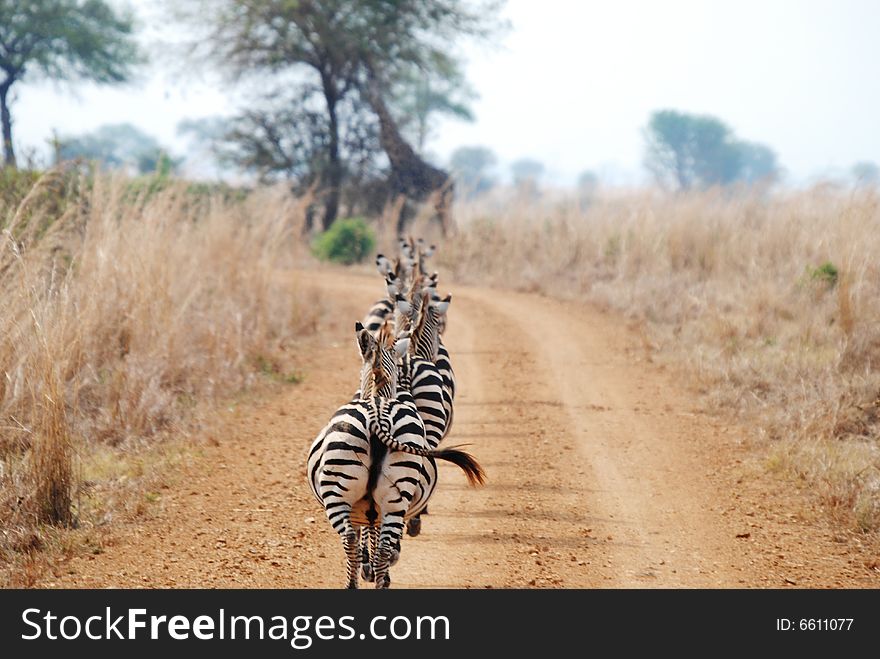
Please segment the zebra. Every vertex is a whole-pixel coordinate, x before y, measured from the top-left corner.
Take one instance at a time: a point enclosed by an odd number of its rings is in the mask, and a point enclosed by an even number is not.
[[[403,338],[395,342],[387,322],[375,337],[358,322],[355,329],[362,362],[360,395],[338,409],[316,438],[308,455],[307,468],[309,484],[314,496],[323,505],[329,522],[342,538],[347,564],[348,588],[357,588],[361,548],[360,541],[363,528],[368,526],[372,551],[371,570],[377,589],[390,586],[389,566],[397,561],[405,519],[423,509],[436,486],[436,459],[448,461],[461,467],[472,486],[482,484],[485,477],[483,469],[471,455],[454,447],[441,450],[429,449],[424,428],[414,403],[398,396],[398,359],[408,349],[408,340]]]
[[[450,355],[446,347],[442,341],[442,338],[438,337],[438,349],[435,364],[440,374],[442,380],[443,386],[442,394],[447,416],[447,421],[443,435],[443,439],[447,436],[451,428],[454,416],[455,380],[454,372],[452,368]]]
[[[442,300],[437,292],[438,275],[436,271],[419,290],[422,294],[427,292],[436,312],[436,335],[432,337],[430,341],[436,341],[436,348],[432,347],[433,361],[439,372],[443,382],[442,395],[447,419],[442,439],[446,436],[451,428],[454,413],[453,408],[455,393],[455,378],[450,356],[441,336],[446,329],[447,319],[446,313],[451,299],[451,294]],[[418,315],[424,297],[420,295],[411,304],[404,316],[407,322],[411,324]],[[400,295],[398,295],[398,307],[400,307]]]
[[[438,352],[440,318],[445,315],[451,300],[451,294],[444,300],[438,301],[431,299],[429,293],[424,293],[420,307],[421,311],[417,320],[411,329],[409,348],[401,361],[400,368],[406,370],[411,380],[411,393],[422,421],[425,427],[426,439],[430,448],[435,449],[446,435],[451,405],[447,404],[442,375],[435,364]],[[421,527],[421,514],[417,514],[407,521],[406,533],[411,536],[419,535]],[[399,300],[398,304],[405,314],[409,305],[405,300]],[[427,506],[423,512],[427,513]]]
[[[443,399],[443,382],[442,377],[435,363],[438,357],[439,337],[439,320],[446,312],[451,301],[451,295],[441,301],[434,301],[425,292],[418,320],[411,330],[408,349],[402,360],[402,365],[407,365],[411,376],[411,392],[425,426],[427,441],[432,449],[437,447],[445,434],[448,411]]]
[[[401,239],[401,255],[393,261],[379,253],[376,258],[377,271],[385,278],[387,295],[373,304],[362,322],[365,327],[375,335],[394,309],[395,299],[408,289],[410,301],[420,298],[423,287],[433,288],[433,294],[436,298],[437,272],[425,280],[423,264],[423,259],[434,253],[436,247],[432,245],[426,249],[421,249],[422,238],[416,241]],[[409,255],[415,252],[419,257],[415,260]],[[398,326],[399,333],[406,328]],[[418,276],[414,275],[417,270]]]
[[[388,318],[395,306],[395,300],[400,295],[402,288],[402,280],[393,270],[385,275],[386,283],[386,297],[374,303],[361,323],[375,336],[378,332],[380,328]],[[384,258],[381,254],[379,257]]]

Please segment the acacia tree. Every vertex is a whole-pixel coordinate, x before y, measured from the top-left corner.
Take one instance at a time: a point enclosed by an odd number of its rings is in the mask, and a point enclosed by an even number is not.
[[[115,10],[102,0],[0,0],[0,114],[5,166],[15,167],[16,161],[13,145],[9,94],[14,83],[40,75],[57,81],[81,79],[104,83],[120,83],[128,78],[131,66],[139,60],[132,36],[132,20],[130,15]]]
[[[473,198],[477,197],[489,191],[496,183],[491,171],[497,163],[497,159],[495,155],[489,148],[481,146],[463,146],[455,150],[450,157],[450,167],[464,191],[466,196]]]
[[[462,35],[479,36],[488,35],[487,6],[500,4],[495,0],[467,4],[459,0],[193,0],[184,9],[184,16],[194,26],[203,25],[209,16],[207,32],[199,37],[193,52],[203,54],[237,80],[263,74],[288,74],[284,81],[289,91],[304,97],[310,87],[319,89],[327,122],[325,153],[318,178],[324,191],[324,227],[329,227],[338,213],[341,184],[345,173],[341,135],[345,102],[354,97],[352,108],[366,102],[380,123],[380,142],[388,157],[398,190],[417,193],[440,180],[437,171],[408,149],[393,111],[394,90],[414,71],[427,79],[448,79],[461,73],[458,60],[450,54],[450,44]]]
[[[214,150],[223,162],[230,163],[257,174],[261,181],[268,182],[283,179],[293,182],[296,190],[302,192],[320,183],[322,173],[327,171],[328,146],[331,141],[331,128],[325,114],[303,102],[302,98],[284,97],[280,99],[265,99],[256,107],[226,121]],[[378,142],[376,122],[367,114],[368,108],[356,106],[353,96],[342,103],[337,138],[341,173],[347,177],[363,176],[364,171],[371,168],[374,158],[381,150]]]
[[[719,184],[725,185],[738,181],[753,183],[763,180],[771,180],[776,176],[778,168],[775,152],[764,145],[740,141],[726,124],[713,116],[693,115],[670,110],[654,112],[645,131],[647,149],[645,163],[659,183],[682,190]]]

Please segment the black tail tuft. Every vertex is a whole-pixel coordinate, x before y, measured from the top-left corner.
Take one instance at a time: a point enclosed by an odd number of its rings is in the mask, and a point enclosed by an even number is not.
[[[433,457],[453,463],[463,470],[471,486],[476,486],[484,484],[486,474],[483,469],[473,456],[466,452],[453,448],[448,448],[432,452]]]

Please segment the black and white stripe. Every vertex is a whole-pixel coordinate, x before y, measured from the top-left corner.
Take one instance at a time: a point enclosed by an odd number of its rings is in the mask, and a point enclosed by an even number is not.
[[[390,582],[388,570],[397,557],[405,520],[424,508],[436,484],[436,459],[448,460],[462,468],[472,483],[482,483],[483,470],[470,455],[456,449],[431,450],[427,442],[423,423],[412,398],[407,398],[405,388],[398,397],[397,355],[386,325],[377,340],[358,322],[356,329],[363,362],[360,393],[337,411],[315,440],[309,453],[307,465],[310,486],[315,497],[324,507],[328,520],[342,538],[347,562],[348,587],[356,588],[362,550],[361,538],[364,527],[372,529],[368,533],[371,546],[370,566],[378,588],[387,588]],[[406,349],[404,341],[397,344],[397,350]]]

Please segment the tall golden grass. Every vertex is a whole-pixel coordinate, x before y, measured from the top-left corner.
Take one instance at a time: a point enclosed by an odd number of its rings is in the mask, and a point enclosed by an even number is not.
[[[261,189],[241,201],[193,191],[183,183],[156,187],[118,178],[88,177],[75,171],[54,170],[43,176],[21,203],[0,208],[0,301],[0,561],[40,547],[44,525],[74,525],[80,513],[82,459],[97,451],[138,449],[157,437],[185,431],[193,411],[248,387],[270,363],[277,363],[286,340],[312,327],[313,314],[286,270],[298,249],[304,207],[282,189]]]
[[[583,299],[623,313],[646,329],[649,343],[686,367],[681,376],[697,382],[711,408],[739,415],[756,433],[769,466],[809,483],[821,496],[820,503],[850,526],[865,532],[880,529],[880,196],[873,190],[852,190],[826,185],[803,191],[771,194],[715,191],[677,195],[648,192],[607,193],[588,200],[558,198],[544,201],[491,199],[458,207],[459,235],[438,254],[439,264],[460,280],[505,286],[569,298]]]

